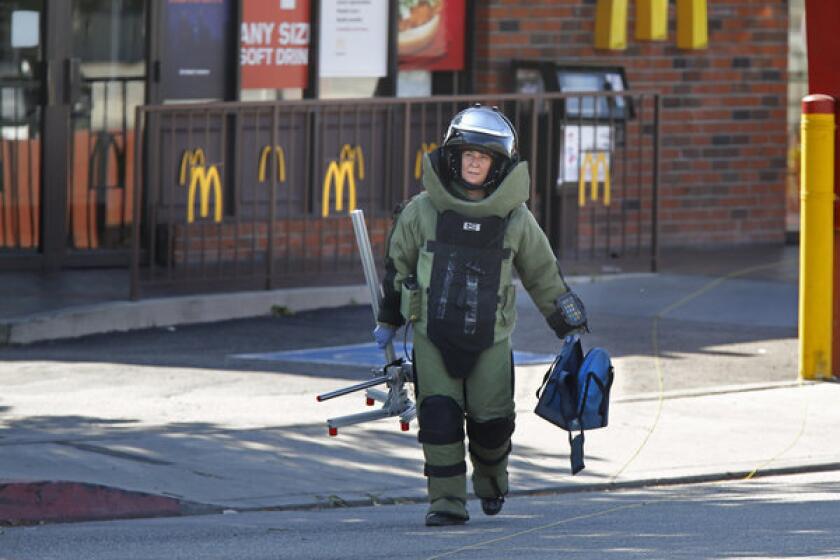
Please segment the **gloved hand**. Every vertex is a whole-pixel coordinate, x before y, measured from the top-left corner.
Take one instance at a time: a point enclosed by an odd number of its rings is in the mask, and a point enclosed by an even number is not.
[[[397,328],[386,324],[378,324],[373,332],[373,336],[379,349],[383,349],[392,341],[395,336]]]
[[[582,334],[590,332],[588,326],[588,321],[584,305],[580,298],[573,291],[567,291],[555,300],[556,311],[547,318],[548,323],[556,333],[558,337],[562,339],[571,334]]]

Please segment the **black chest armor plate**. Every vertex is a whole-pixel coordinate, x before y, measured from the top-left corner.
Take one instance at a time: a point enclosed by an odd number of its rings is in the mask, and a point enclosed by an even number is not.
[[[436,227],[436,241],[427,241],[427,250],[434,254],[429,289],[427,316],[427,333],[429,338],[441,352],[449,376],[460,378],[467,377],[474,367],[480,353],[493,345],[498,293],[500,284],[502,260],[511,252],[502,246],[508,220],[499,217],[469,218],[452,211],[446,211],[438,215]]]

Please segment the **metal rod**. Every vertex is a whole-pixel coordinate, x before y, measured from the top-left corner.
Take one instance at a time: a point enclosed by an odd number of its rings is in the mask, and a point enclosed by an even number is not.
[[[378,316],[379,311],[378,304],[380,294],[378,286],[378,279],[374,264],[366,227],[365,225],[363,209],[356,209],[351,212],[351,217],[362,263],[364,275],[371,295],[371,305],[375,320]]]
[[[328,419],[327,422],[329,428],[336,428],[361,423],[373,420],[384,419],[393,415],[387,409],[380,409],[361,413]]]
[[[383,375],[360,383],[317,395],[316,399],[320,402],[328,400],[354,392],[381,384],[386,383],[390,377],[386,375]]]
[[[388,398],[388,393],[375,389],[368,389],[366,392],[366,396],[371,399],[381,402],[385,402]]]
[[[378,318],[379,312],[379,300],[381,296],[377,272],[365,222],[363,210],[357,209],[351,212],[351,217],[353,225],[365,277],[371,296],[371,306],[375,322]],[[392,343],[388,343],[384,351],[388,363],[395,361],[396,357]]]
[[[416,406],[413,404],[408,407],[400,414],[400,418],[401,422],[408,423],[412,421],[416,416]]]

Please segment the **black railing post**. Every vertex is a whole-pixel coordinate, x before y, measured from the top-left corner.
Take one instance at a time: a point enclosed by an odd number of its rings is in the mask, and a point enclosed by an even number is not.
[[[529,156],[530,160],[531,190],[529,200],[532,211],[538,211],[535,207],[537,190],[536,183],[538,175],[538,134],[537,130],[539,120],[538,115],[539,107],[541,104],[541,97],[534,97],[532,101],[533,105],[531,117],[531,133],[530,152]]]
[[[411,120],[411,103],[406,101],[404,105],[403,140],[403,155],[402,200],[407,200],[409,191],[409,178],[411,173],[410,160],[410,148],[411,132],[410,128]]]
[[[273,289],[275,261],[274,234],[276,217],[277,189],[277,167],[279,162],[277,157],[271,157],[270,153],[270,160],[272,164],[269,168],[271,178],[270,187],[269,206],[267,234],[267,268],[266,289],[269,290]],[[276,103],[272,109],[272,120],[271,141],[270,145],[273,151],[278,144],[278,113],[279,107]]]
[[[142,108],[138,106],[135,110],[134,149],[134,158],[133,180],[134,184],[132,218],[132,244],[130,283],[130,300],[138,300],[140,293],[139,280],[141,220],[142,214],[141,203],[142,199],[141,168],[143,164],[141,157],[142,152],[141,148],[143,140],[143,113]]]

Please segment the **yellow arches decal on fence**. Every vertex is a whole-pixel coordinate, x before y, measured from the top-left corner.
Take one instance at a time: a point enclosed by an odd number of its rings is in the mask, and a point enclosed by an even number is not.
[[[597,0],[595,20],[595,49],[624,50],[627,46],[626,36],[628,0]],[[676,0],[676,16],[677,48],[689,50],[704,49],[708,47],[708,0]],[[642,41],[662,41],[667,39],[668,15],[668,0],[636,0],[635,18],[635,39]]]
[[[341,149],[339,159],[330,161],[323,183],[322,200],[322,217],[328,217],[330,213],[330,196],[333,183],[335,183],[336,193],[336,211],[342,211],[345,182],[348,186],[348,213],[356,209],[356,172],[360,181],[364,178],[364,156],[360,146],[353,147],[348,144],[344,144]]]
[[[581,167],[579,174],[579,197],[578,199],[579,207],[584,207],[586,203],[585,185],[587,172],[591,174],[591,192],[590,197],[593,202],[599,200],[599,173],[603,167],[604,181],[604,185],[603,206],[609,206],[611,201],[611,191],[609,161],[605,152],[586,152],[583,156]]]
[[[217,165],[206,166],[206,157],[203,149],[198,148],[193,150],[185,150],[181,159],[179,178],[179,185],[188,186],[187,209],[187,222],[192,224],[195,220],[194,210],[196,189],[199,188],[200,204],[200,217],[208,217],[211,189],[214,196],[214,222],[222,222],[223,204],[221,180]]]
[[[415,179],[420,180],[422,173],[422,163],[423,155],[431,152],[438,148],[437,144],[433,142],[426,144],[428,143],[423,142],[421,146],[416,153],[414,175]]]
[[[278,182],[286,182],[286,174],[285,155],[282,146],[275,145],[273,151],[276,157],[277,165],[277,174]],[[265,145],[260,156],[258,166],[258,179],[260,183],[265,182],[266,178],[267,164],[269,156],[272,152],[272,147],[269,145]]]

